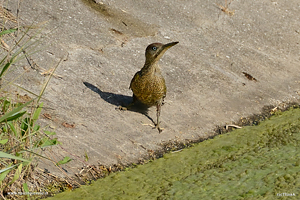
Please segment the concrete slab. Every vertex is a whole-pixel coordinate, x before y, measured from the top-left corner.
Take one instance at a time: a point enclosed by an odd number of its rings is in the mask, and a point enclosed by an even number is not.
[[[47,22],[42,31],[44,37],[41,46],[45,49],[32,56],[35,63],[45,69],[53,68],[60,59],[66,57],[55,73],[63,78],[53,78],[50,83],[44,96],[45,108],[44,112],[52,116],[51,120],[44,118],[40,120],[42,124],[50,124],[56,131],[64,149],[59,148],[55,150],[60,156],[71,155],[74,160],[67,166],[75,170],[83,165],[85,152],[89,157],[89,163],[109,165],[120,163],[131,163],[148,154],[148,151],[160,148],[159,144],[172,140],[182,141],[189,139],[207,138],[213,134],[213,129],[217,126],[232,122],[260,111],[264,105],[279,105],[283,102],[299,102],[300,85],[299,80],[300,2],[296,0],[270,0],[252,1],[232,0],[226,11],[235,12],[232,16],[224,12],[213,2],[208,0],[136,1],[132,0],[124,1],[119,0],[105,1],[82,0],[54,1],[39,0],[39,1],[21,1],[19,16],[24,24]],[[167,43],[173,41],[181,42],[166,52],[160,63],[168,88],[166,102],[162,109],[160,125],[166,129],[160,134],[149,126],[142,125],[152,123],[150,119],[141,113],[115,110],[117,106],[130,101],[132,93],[128,88],[132,77],[144,65],[144,51],[148,44],[155,42]],[[18,81],[26,89],[38,93],[45,79],[39,72],[32,69]],[[4,1],[5,6],[16,14],[17,2]],[[148,115],[155,120],[155,108],[151,108]],[[258,81],[249,80],[243,72],[249,74]],[[63,126],[64,122],[74,125],[73,129]],[[216,2],[225,7],[225,2],[220,0]],[[13,73],[23,73],[21,68]]]

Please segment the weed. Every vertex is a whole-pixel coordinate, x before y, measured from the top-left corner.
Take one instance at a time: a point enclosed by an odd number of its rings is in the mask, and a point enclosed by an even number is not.
[[[17,62],[27,57],[38,51],[37,45],[40,41],[40,32],[36,30],[32,31],[33,26],[23,27],[18,26],[11,28],[6,27],[6,20],[5,16],[13,16],[10,12],[1,7],[0,12],[0,18],[4,18],[2,21],[2,26],[0,30],[0,95],[0,185],[0,196],[5,200],[5,196],[12,199],[17,196],[10,196],[16,194],[21,198],[23,198],[20,193],[28,195],[29,191],[39,191],[39,189],[27,180],[34,180],[33,175],[38,159],[50,159],[42,155],[46,148],[59,144],[58,140],[55,137],[56,133],[47,130],[47,127],[42,127],[37,123],[44,104],[40,101],[49,82],[55,70],[58,66],[60,62],[57,65],[51,72],[46,82],[42,88],[40,94],[35,94],[13,83],[23,74],[13,77],[13,80],[5,80],[7,72],[13,72],[18,67]],[[25,102],[18,96],[14,98],[10,91],[5,91],[12,86],[15,86],[35,96],[33,99],[29,98]],[[65,158],[59,164],[65,163],[69,160]],[[16,22],[11,20],[9,21]]]

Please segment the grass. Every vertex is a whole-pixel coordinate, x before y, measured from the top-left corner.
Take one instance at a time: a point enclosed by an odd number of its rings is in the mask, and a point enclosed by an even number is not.
[[[29,191],[40,191],[39,185],[32,184],[33,176],[37,162],[41,159],[50,159],[42,155],[45,149],[59,144],[55,132],[46,130],[49,127],[41,127],[37,122],[43,108],[43,104],[41,100],[49,82],[60,62],[54,68],[49,75],[39,94],[35,94],[22,87],[15,84],[15,81],[20,78],[23,74],[16,76],[9,76],[14,77],[12,80],[6,77],[7,73],[14,73],[19,66],[19,61],[30,58],[31,55],[39,51],[37,46],[41,40],[41,36],[40,29],[33,28],[33,25],[27,27],[16,25],[15,21],[4,16],[13,16],[11,13],[3,8],[0,8],[0,16],[2,16],[2,26],[0,30],[0,79],[1,83],[0,88],[0,176],[0,197],[4,199],[7,198],[17,198],[7,194],[19,194],[19,198],[23,198],[25,194],[29,199]],[[11,88],[17,88],[35,97],[25,101],[19,96],[14,95]],[[56,165],[67,163],[69,160],[65,158]]]

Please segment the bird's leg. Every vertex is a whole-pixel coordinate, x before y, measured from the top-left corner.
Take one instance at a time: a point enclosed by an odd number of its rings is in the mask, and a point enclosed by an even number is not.
[[[156,106],[157,108],[157,123],[155,124],[155,128],[157,128],[160,134],[162,132],[163,128],[160,128],[159,124],[160,122],[159,121],[160,113],[162,104],[160,101],[159,104],[158,102]]]

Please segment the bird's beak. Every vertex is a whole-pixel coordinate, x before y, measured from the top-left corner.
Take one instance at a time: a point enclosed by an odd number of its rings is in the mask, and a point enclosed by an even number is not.
[[[180,42],[170,42],[172,43],[168,43],[164,45],[163,45],[157,53],[155,57],[156,57],[156,60],[159,60],[164,53],[171,47],[177,44],[178,43]]]
[[[173,46],[179,43],[178,41],[176,42],[166,43],[168,44],[163,45],[163,48],[161,49],[168,49]]]

